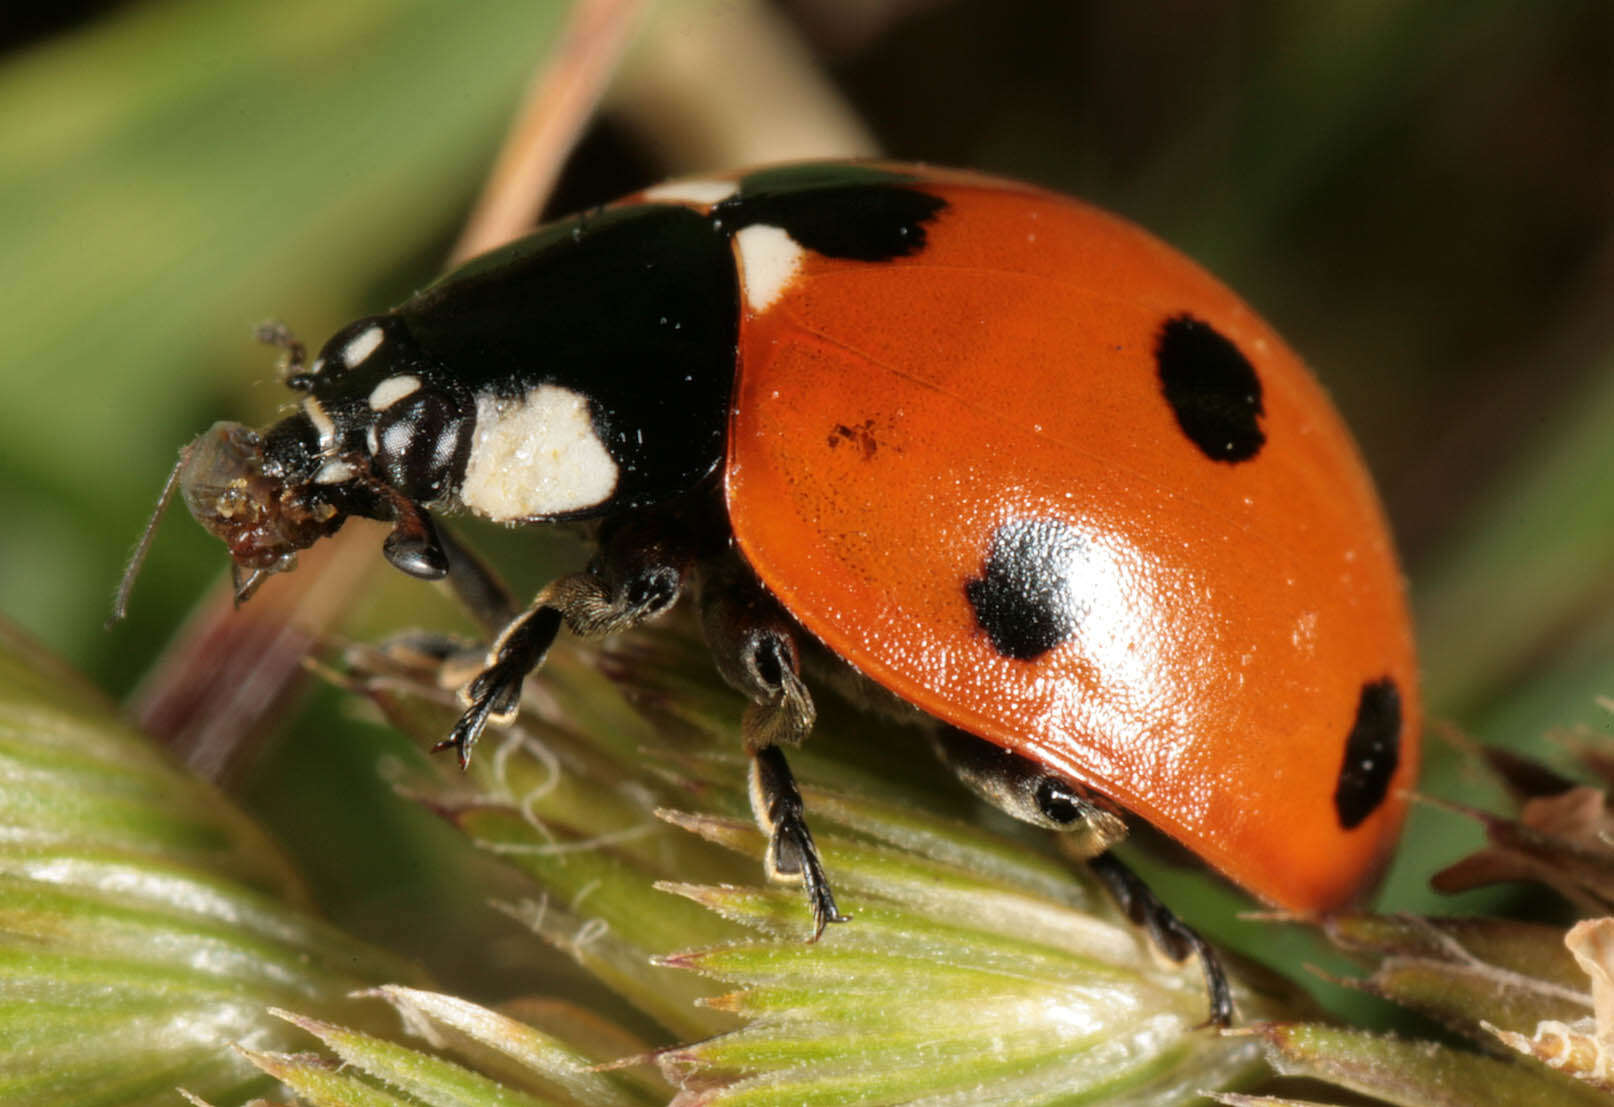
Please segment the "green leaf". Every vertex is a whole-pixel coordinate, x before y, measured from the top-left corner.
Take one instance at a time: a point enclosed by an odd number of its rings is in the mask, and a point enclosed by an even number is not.
[[[547,1101],[523,1094],[456,1064],[384,1040],[318,1020],[276,1010],[276,1014],[314,1036],[335,1052],[343,1065],[351,1067],[404,1094],[405,1102],[419,1102],[435,1107],[535,1107]]]
[[[522,1011],[529,1021],[521,1021],[449,995],[390,985],[377,990],[417,1032],[474,1061],[476,1070],[499,1075],[508,1083],[535,1093],[559,1095],[564,1101],[600,1107],[629,1107],[644,1102],[645,1089],[623,1073],[593,1071],[600,1061],[619,1057],[624,1047],[642,1051],[642,1047],[573,1005],[553,1001],[542,1009],[530,1003]],[[564,1027],[565,1039],[531,1024],[542,1020]],[[656,1099],[665,1099],[665,1089],[658,1083]],[[606,1030],[603,1035],[592,1037],[588,1031]]]
[[[306,892],[283,857],[254,825],[211,788],[180,769],[116,720],[107,706],[49,661],[30,660],[39,650],[0,625],[0,1044],[0,1102],[38,1104],[171,1104],[176,1084],[231,1103],[269,1084],[228,1047],[237,1041],[268,1049],[296,1037],[264,1012],[273,1003],[365,1018],[346,994],[357,987],[419,976],[412,968],[341,934],[310,914]]]

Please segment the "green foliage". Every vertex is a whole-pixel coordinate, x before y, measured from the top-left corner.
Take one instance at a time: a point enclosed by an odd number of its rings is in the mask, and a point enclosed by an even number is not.
[[[285,1005],[368,1023],[372,1017],[346,998],[354,987],[420,979],[417,969],[339,932],[313,915],[304,889],[277,848],[217,792],[183,771],[120,723],[95,693],[52,663],[24,659],[38,649],[0,625],[0,1044],[0,1101],[18,1104],[171,1104],[177,1084],[233,1102],[269,1086],[231,1045],[286,1049],[298,1035],[269,1016],[268,1006]]]

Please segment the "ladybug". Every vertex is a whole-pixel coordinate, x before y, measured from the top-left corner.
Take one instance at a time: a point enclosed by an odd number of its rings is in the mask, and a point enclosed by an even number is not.
[[[1004,179],[914,166],[833,162],[790,165],[663,184],[545,228],[464,265],[392,310],[341,329],[311,363],[283,332],[295,411],[263,431],[220,422],[184,450],[172,478],[195,517],[230,546],[239,600],[351,515],[388,521],[385,558],[413,577],[448,580],[497,633],[445,746],[465,762],[486,725],[514,717],[522,686],[564,626],[583,637],[623,632],[694,594],[719,672],[752,702],[741,723],[770,876],[803,883],[819,933],[840,915],[784,754],[815,721],[802,660],[851,677],[928,726],[938,750],[968,784],[1014,816],[1068,833],[1124,909],[1173,958],[1201,957],[1214,1024],[1231,1022],[1232,996],[1213,950],[1109,853],[1134,817],[1159,828],[1264,901],[1308,917],[1343,907],[1379,873],[1396,838],[1418,762],[1419,702],[1410,622],[1391,541],[1370,480],[1338,415],[1297,357],[1243,302],[1193,263],[1126,221],[1070,198]],[[585,520],[598,540],[591,563],[545,587],[523,612],[433,520],[453,510],[508,524]]]

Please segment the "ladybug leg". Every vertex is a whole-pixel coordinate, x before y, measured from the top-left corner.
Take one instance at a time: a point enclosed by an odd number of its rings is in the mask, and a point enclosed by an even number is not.
[[[932,742],[944,763],[971,789],[1004,812],[1020,820],[1065,834],[1068,853],[1081,858],[1097,857],[1126,836],[1126,824],[1114,805],[1096,792],[1047,769],[1027,757],[952,727],[941,727],[932,732]]]
[[[1097,793],[1018,754],[954,728],[942,726],[932,736],[938,753],[967,786],[1007,813],[1030,824],[1064,832],[1070,853],[1083,858],[1131,920],[1147,929],[1154,944],[1177,963],[1199,954],[1210,1002],[1209,1024],[1225,1027],[1231,1023],[1234,1007],[1226,978],[1215,952],[1197,933],[1179,920],[1132,871],[1116,858],[1109,848],[1126,836],[1126,824],[1112,803]]]
[[[527,675],[540,665],[564,624],[581,637],[598,637],[626,630],[666,611],[678,600],[692,555],[682,532],[661,518],[649,517],[602,533],[600,548],[587,570],[558,579],[542,589],[525,612],[507,621],[489,649],[484,667],[459,693],[466,709],[448,737],[433,750],[456,749],[462,767],[468,765],[471,749],[487,725],[512,722],[518,710],[522,685]],[[502,589],[490,573],[468,558],[462,567],[469,592],[490,597],[489,615],[497,610]],[[465,597],[467,588],[455,588]]]
[[[585,572],[560,579],[549,588],[550,602],[562,609],[567,627],[579,637],[596,638],[627,631],[669,610],[681,596],[694,557],[693,538],[674,516],[651,513],[638,515],[601,531],[598,552]]]
[[[456,751],[461,768],[468,766],[472,748],[489,722],[500,724],[512,722],[518,711],[524,677],[541,663],[558,634],[563,622],[562,611],[546,602],[546,588],[529,610],[510,623],[495,640],[488,653],[485,667],[458,694],[466,709],[447,738],[433,746],[433,752],[452,748]]]
[[[742,718],[741,730],[747,751],[751,752],[750,797],[757,823],[770,840],[764,866],[770,879],[802,884],[815,920],[812,941],[820,937],[827,924],[848,919],[839,911],[805,817],[805,807],[781,746],[800,744],[817,718],[812,698],[800,676],[800,662],[792,625],[746,570],[731,562],[704,568],[700,599],[704,629],[721,676],[751,701]]]
[[[383,554],[387,561],[402,572],[423,580],[439,580],[450,572],[450,562],[441,537],[429,514],[422,506],[379,479],[370,478],[363,485],[381,505],[377,516],[391,519],[394,528],[383,544]]]
[[[811,695],[800,677],[800,661],[792,624],[746,569],[730,560],[715,566],[703,566],[699,600],[704,632],[721,677],[751,701],[742,718],[742,736],[750,753],[774,744],[799,745],[812,728],[817,716]]]
[[[772,880],[802,884],[813,915],[814,927],[810,941],[818,941],[828,923],[850,921],[838,909],[817,849],[805,819],[805,809],[799,790],[783,753],[778,746],[769,745],[753,751],[749,777],[751,801],[759,826],[769,835],[769,845],[765,860],[766,875]]]
[[[1135,924],[1145,927],[1155,945],[1171,959],[1180,962],[1195,954],[1199,956],[1209,999],[1209,1014],[1206,1024],[1224,1028],[1231,1024],[1234,1013],[1231,991],[1219,958],[1213,949],[1198,933],[1178,919],[1141,879],[1109,851],[1088,859],[1087,864],[1105,885],[1123,911]]]

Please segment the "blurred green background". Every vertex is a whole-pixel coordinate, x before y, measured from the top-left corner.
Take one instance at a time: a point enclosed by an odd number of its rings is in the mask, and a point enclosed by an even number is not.
[[[784,0],[767,6],[893,156],[993,170],[1082,195],[1130,216],[1207,264],[1268,317],[1313,364],[1359,437],[1399,535],[1419,618],[1431,713],[1484,740],[1540,751],[1552,732],[1581,726],[1608,737],[1614,668],[1614,6],[1602,0],[1314,0],[1304,3]],[[568,13],[562,0],[281,2],[157,0],[66,9],[50,25],[10,26],[0,66],[0,342],[0,610],[116,696],[129,693],[224,564],[224,552],[178,512],[161,531],[125,625],[102,630],[111,593],[178,448],[218,417],[267,422],[285,397],[251,327],[280,317],[314,346],[345,320],[390,305],[438,271],[527,83]],[[422,864],[439,829],[390,800],[373,771],[388,736],[331,718],[338,697],[327,693],[239,766],[230,784],[300,849],[330,910],[359,931],[401,941],[451,975],[467,955],[418,934],[417,904],[445,902],[455,881]],[[570,161],[555,210],[602,201],[663,175],[666,142],[645,131],[657,105],[617,95]],[[1477,841],[1474,830],[1448,813],[1420,810],[1383,902],[1404,909],[1541,908],[1529,892],[1437,899],[1423,882]],[[668,0],[638,51],[672,50],[723,30],[746,0]],[[1491,794],[1437,750],[1426,790],[1465,801]],[[511,572],[529,586],[568,555],[533,543]],[[408,609],[425,589],[388,579],[380,606]],[[714,71],[709,96],[746,98]]]

